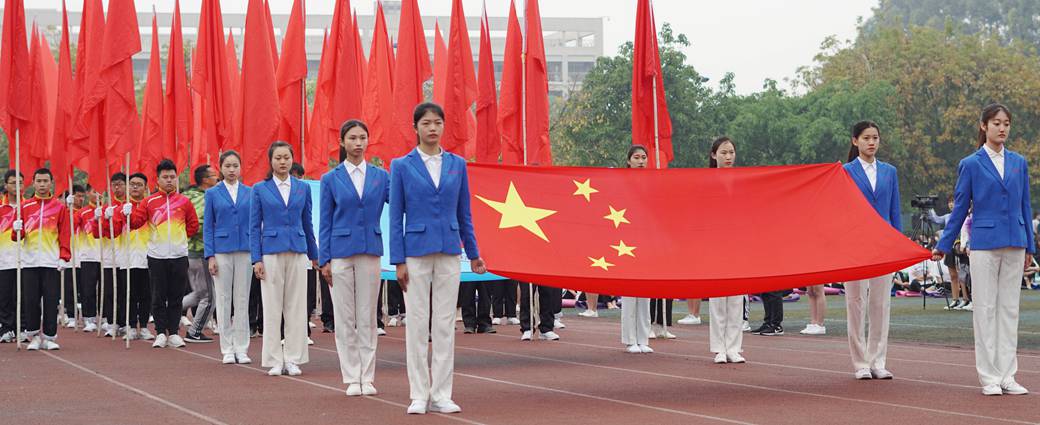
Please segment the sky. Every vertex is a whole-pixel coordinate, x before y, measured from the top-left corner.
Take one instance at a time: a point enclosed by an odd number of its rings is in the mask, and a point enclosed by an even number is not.
[[[868,18],[877,0],[656,0],[654,4],[657,26],[670,23],[675,32],[685,34],[692,44],[685,51],[689,61],[714,87],[726,72],[734,72],[737,93],[744,94],[760,91],[766,78],[780,81],[783,88],[784,78],[794,78],[798,67],[812,64],[821,43],[831,34],[842,40],[854,39],[858,20]],[[634,38],[636,0],[543,0],[539,3],[542,17],[604,17],[604,55],[614,55],[621,44]],[[450,15],[451,0],[418,0],[423,15]],[[330,0],[308,0],[306,6],[307,14],[331,14],[334,2]],[[134,0],[138,10],[149,10],[153,5],[160,11],[172,11],[174,0]],[[487,9],[489,16],[508,16],[508,0],[488,0]],[[245,12],[247,0],[221,0],[223,12]],[[60,9],[62,0],[28,0],[27,7]],[[361,14],[374,14],[374,1],[353,0],[350,4]],[[467,15],[479,15],[484,4],[483,0],[462,0]],[[273,13],[288,13],[292,6],[292,0],[269,0]],[[181,0],[182,11],[198,11],[201,0]],[[81,0],[68,0],[70,10],[81,10]],[[518,14],[522,16],[523,0],[517,0]]]

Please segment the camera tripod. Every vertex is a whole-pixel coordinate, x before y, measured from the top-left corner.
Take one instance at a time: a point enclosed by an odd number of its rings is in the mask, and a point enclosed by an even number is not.
[[[935,247],[931,245],[931,239],[935,233],[935,226],[928,214],[928,209],[919,206],[912,220],[912,226],[911,239],[915,242],[919,242],[920,235],[925,235],[928,241],[924,243],[924,247],[930,250]],[[936,261],[938,273],[938,287],[943,288],[942,285],[945,278],[942,269],[942,265],[941,261]],[[922,302],[922,310],[926,309],[928,295],[923,284],[921,288]],[[922,282],[927,282],[929,276],[927,263],[934,260],[929,259],[924,261],[924,273],[922,277]],[[943,289],[943,293],[947,305],[949,305],[949,292]]]

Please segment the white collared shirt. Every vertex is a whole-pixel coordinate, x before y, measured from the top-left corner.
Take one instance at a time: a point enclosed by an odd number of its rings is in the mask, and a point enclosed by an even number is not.
[[[226,188],[229,193],[233,203],[237,204],[237,197],[238,187],[239,183],[237,181],[233,183],[228,183],[225,179],[224,183]]]
[[[443,149],[435,155],[428,155],[421,151],[420,149],[416,148],[429,173],[436,188],[439,188],[440,177],[441,173],[443,157]]]
[[[999,174],[1001,179],[1005,178],[1004,177],[1005,171],[1005,150],[1003,146],[999,152],[992,150],[988,145],[984,144],[983,147],[986,151],[988,155]]]
[[[344,168],[348,175],[359,197],[362,198],[366,171],[366,164],[363,160],[359,165],[356,166],[348,161],[344,161],[343,164]]]
[[[285,204],[288,205],[290,193],[291,193],[291,176],[285,180],[280,180],[276,175],[271,178],[278,188],[279,191]]]
[[[867,177],[870,184],[872,190],[876,192],[877,172],[877,162],[876,157],[874,161],[869,163],[865,161],[860,157],[856,159],[858,159]]]

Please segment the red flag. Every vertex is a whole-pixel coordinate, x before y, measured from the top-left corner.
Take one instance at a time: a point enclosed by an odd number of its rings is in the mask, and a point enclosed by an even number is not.
[[[250,184],[264,179],[269,167],[265,166],[266,162],[266,151],[277,135],[281,115],[279,107],[273,62],[271,56],[270,40],[265,33],[266,21],[263,0],[250,0],[246,18],[243,46],[241,88],[239,99],[239,112],[235,115],[238,122],[236,142],[242,149],[244,181]]]
[[[632,143],[648,147],[649,165],[667,169],[668,163],[674,158],[671,140],[672,129],[663,82],[654,16],[649,0],[639,0],[637,8],[631,89],[632,99]],[[661,158],[658,165],[656,154],[659,149]],[[655,102],[657,126],[655,130]],[[656,91],[653,87],[656,81]]]
[[[475,164],[469,166],[473,222],[481,244],[481,252],[493,273],[515,279],[597,293],[656,298],[694,298],[728,296],[879,276],[925,260],[931,254],[894,229],[875,212],[839,164],[723,169],[652,170],[556,167],[527,167]],[[749,267],[745,252],[753,246],[783,247],[755,259],[755,267]],[[632,187],[636,180],[639,187],[654,187],[654,197]],[[769,225],[784,216],[784,226]]]
[[[303,158],[303,151],[300,144],[304,131],[303,111],[305,111],[306,105],[304,86],[307,75],[307,61],[305,47],[305,17],[304,2],[300,0],[295,0],[283,41],[282,48],[282,57],[278,63],[276,76],[281,114],[278,139],[286,141],[293,145],[295,151]]]
[[[162,112],[163,120],[160,126],[162,133],[161,156],[174,160],[178,167],[184,167],[188,165],[188,157],[195,133],[193,124],[192,97],[188,84],[183,45],[182,27],[179,0],[176,0],[171,24],[166,73],[166,86],[162,104],[158,109]],[[154,169],[150,167],[144,170],[150,174]],[[145,116],[144,120],[147,127],[149,118]],[[161,86],[157,80],[155,86]]]
[[[55,125],[55,118],[57,98],[57,72],[58,74],[57,65],[51,52],[50,45],[42,33],[38,33],[38,40],[40,52],[42,76],[42,83],[45,95],[45,118],[44,125],[45,131],[43,136],[45,140],[45,148],[42,152],[42,155],[37,155],[41,164],[50,159],[54,150],[53,137]],[[63,190],[64,185],[60,186]]]
[[[433,89],[432,98],[435,103],[443,105],[445,100],[447,84],[446,80],[447,76],[447,62],[448,50],[439,28],[439,23],[435,21],[433,72]]]
[[[230,81],[225,48],[224,31],[219,0],[203,0],[201,14],[199,20],[196,51],[192,59],[192,75],[190,88],[199,96],[198,105],[201,110],[195,112],[201,116],[201,134],[195,134],[197,148],[192,150],[192,168],[206,159],[207,154],[212,160],[219,150],[232,149],[234,136],[232,122],[234,114]],[[272,63],[269,58],[268,67]]]
[[[424,101],[423,85],[432,75],[425,35],[418,7],[417,0],[402,0],[398,31],[396,59],[393,86],[394,101],[393,130],[388,134],[390,147],[387,151],[388,158],[395,158],[407,154],[416,145],[416,134],[412,124],[412,114],[415,106]]]
[[[57,96],[55,108],[55,125],[51,145],[51,166],[55,179],[56,191],[61,192],[67,185],[72,172],[72,165],[71,158],[78,158],[86,156],[87,152],[81,151],[78,146],[70,142],[70,131],[75,119],[74,115],[76,111],[76,88],[72,70],[72,62],[70,48],[70,35],[67,11],[63,0],[62,36],[59,47],[59,57],[57,83]]]
[[[525,60],[526,82],[525,87],[526,109],[526,131],[527,163],[533,165],[551,165],[552,161],[549,126],[548,76],[540,14],[537,0],[528,0],[525,12],[525,19],[526,29]]]
[[[100,77],[105,25],[105,19],[101,0],[85,0],[83,13],[81,17],[80,30],[77,46],[75,83],[77,87],[76,94],[76,122],[70,128],[74,142],[89,154],[77,163],[78,167],[88,172],[88,183],[99,190],[106,187],[109,180],[107,162],[103,144],[104,132],[102,121],[104,114],[104,107],[87,109],[84,104],[88,93]]]
[[[152,175],[158,162],[163,158],[164,150],[163,140],[164,108],[164,101],[160,63],[160,48],[158,40],[157,17],[153,15],[152,30],[152,40],[149,64],[143,103],[143,125],[139,143],[135,156],[137,169],[142,171],[148,175]]]
[[[476,119],[477,123],[476,136],[477,141],[476,150],[476,162],[498,163],[500,151],[500,137],[496,122],[498,111],[496,95],[496,87],[493,58],[492,53],[486,9],[481,20],[481,30],[478,65],[478,91],[476,107]]]
[[[375,28],[372,37],[363,104],[364,119],[369,129],[369,146],[366,152],[370,157],[375,156],[381,158],[384,164],[388,163],[394,158],[390,156],[393,152],[389,140],[389,135],[393,128],[392,122],[394,110],[393,83],[393,48],[390,44],[381,1],[377,5]]]
[[[444,107],[446,119],[442,141],[443,148],[464,157],[469,158],[465,151],[466,145],[471,136],[469,118],[472,105],[476,98],[476,79],[468,31],[465,24],[465,16],[461,0],[453,0],[449,37],[444,80]]]
[[[232,110],[232,119],[231,123],[232,135],[236,135],[239,133],[238,126],[241,124],[238,116],[240,112],[241,90],[241,74],[238,61],[236,44],[233,35],[233,31],[229,31],[225,50],[226,52],[228,75],[230,86],[230,90]],[[226,150],[233,149],[241,149],[234,141],[234,136],[229,141]]]
[[[305,176],[312,178],[319,179],[322,173],[317,171],[327,167],[330,158],[328,142],[327,119],[328,98],[325,90],[316,90],[314,99],[314,103],[307,130],[306,143],[302,156],[305,163],[312,166],[305,168]],[[316,81],[323,81],[331,66],[331,57],[332,53],[328,43],[328,33],[326,30],[323,40],[323,47]]]
[[[503,65],[501,78],[499,106],[497,121],[498,127],[502,141],[502,164],[526,164],[522,125],[523,91],[523,38],[513,1],[511,1],[509,16],[507,22],[507,32],[503,57]]]
[[[364,91],[364,82],[367,81],[367,73],[368,65],[364,55],[363,46],[360,34],[356,10],[353,13],[352,23],[355,42],[354,45],[356,56],[356,62],[359,74],[361,79],[362,91]]]
[[[15,131],[21,129],[30,118],[31,83],[29,47],[26,43],[26,33],[23,0],[8,0],[5,4],[2,33],[2,41],[0,41],[0,124],[7,135],[9,143],[9,164],[13,167],[15,163]],[[21,149],[25,150],[26,146],[23,142]]]
[[[276,41],[274,33],[274,28],[269,6],[269,0],[264,0],[263,4],[264,12],[266,34],[271,51],[271,55],[274,68],[278,69],[279,58]]]
[[[319,89],[324,91],[328,101],[326,124],[326,147],[336,147],[340,125],[347,120],[362,117],[362,105],[363,83],[357,49],[357,41],[352,20],[349,0],[337,0],[334,12],[331,31],[329,36],[328,47],[331,51],[329,72],[317,82]]]
[[[43,67],[43,53],[39,38],[38,28],[34,22],[29,42],[30,70],[30,114],[22,130],[21,139],[22,143],[21,152],[22,168],[30,174],[36,169],[41,168],[49,155],[49,134],[47,130],[47,103]]]

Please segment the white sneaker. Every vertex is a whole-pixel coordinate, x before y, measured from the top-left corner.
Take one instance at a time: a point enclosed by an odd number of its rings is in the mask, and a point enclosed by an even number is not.
[[[967,311],[973,311],[973,303],[970,301],[960,308],[960,310]]]
[[[34,351],[39,350],[42,343],[42,340],[40,336],[36,335],[31,340],[27,347],[27,350],[32,351]]]
[[[893,375],[889,370],[883,369],[871,369],[872,377],[875,379],[893,379]]]
[[[234,364],[236,363],[236,359],[234,354],[230,353],[229,354],[225,354],[223,355],[222,364]]]
[[[182,316],[180,320],[180,326],[189,327],[192,325],[192,321],[187,318],[186,316]]]
[[[376,330],[377,336],[383,336],[387,335],[387,332],[382,328],[377,328],[377,332]]]
[[[77,326],[77,322],[75,318],[73,317],[69,317],[71,318],[67,318],[65,323],[65,327],[71,329],[76,327]]]
[[[294,363],[290,362],[286,362],[284,366],[287,373],[291,376],[298,376],[302,374],[302,372],[298,366]]]
[[[390,327],[397,327],[398,325],[398,318],[396,317],[391,317],[387,324]]]
[[[531,341],[532,337],[532,331],[528,330],[523,332],[521,337],[521,341]]]
[[[854,375],[856,379],[861,380],[869,380],[873,378],[872,372],[868,369],[864,368],[865,369],[859,369],[855,371]]]
[[[412,400],[407,410],[407,414],[426,414],[427,410],[428,402],[424,400]]]
[[[9,331],[0,336],[0,343],[9,343],[14,341],[15,337],[15,332],[13,331]]]
[[[687,325],[698,325],[702,323],[701,318],[697,316],[691,314],[687,314],[686,316],[682,318],[677,321],[678,324]]]
[[[114,336],[117,332],[117,326],[113,325],[103,325],[104,332],[104,336],[106,337],[110,337]]]
[[[989,396],[998,396],[1003,394],[1003,390],[1000,386],[995,384],[990,384],[992,385],[987,385],[982,388],[982,394]]]
[[[156,338],[150,331],[148,328],[145,327],[140,330],[138,335],[139,339],[147,341],[152,340]]]
[[[717,353],[714,358],[713,362],[717,364],[722,364],[727,363],[727,357],[725,353]]]
[[[637,354],[642,353],[642,352],[637,344],[632,344],[627,346],[626,351],[628,353]]]
[[[1028,394],[1028,390],[1024,387],[1013,380],[1008,382],[1001,384],[1001,388],[1003,393],[1011,395],[1023,395]]]
[[[745,332],[750,332],[752,329],[748,321],[746,320],[744,320],[742,326],[742,331]]]
[[[315,323],[309,320],[308,321],[308,325],[310,329],[314,329],[318,326]]]
[[[662,329],[658,334],[658,337],[668,339],[676,339],[677,337],[666,329]]]
[[[277,365],[271,368],[270,368],[268,372],[266,373],[270,376],[279,376],[283,374],[283,369],[282,365]]]
[[[239,353],[234,355],[238,364],[251,364],[251,360],[246,353]]]
[[[558,340],[560,339],[559,335],[552,331],[547,332],[538,334],[538,338],[541,340]]]
[[[85,321],[85,325],[84,326],[83,331],[88,333],[97,331],[97,324],[93,322],[94,321],[89,319]]]
[[[307,346],[314,345],[314,341],[309,337],[307,339]]]
[[[493,318],[491,323],[496,326],[501,325],[501,318],[496,317],[494,318]]]
[[[166,335],[161,333],[156,336],[152,346],[154,348],[165,348],[167,345],[168,339]]]
[[[518,318],[514,317],[511,317],[507,319],[508,324],[511,325],[520,325],[520,321]]]
[[[747,360],[738,353],[733,353],[731,354],[727,354],[726,357],[728,362],[731,363],[745,363],[746,361]]]
[[[653,353],[654,350],[647,345],[640,345],[638,346],[641,352],[642,353],[646,354]]]
[[[579,316],[591,318],[599,318],[598,311],[589,309],[586,310],[578,314]]]
[[[182,337],[178,334],[174,334],[169,336],[168,341],[170,347],[177,348],[185,347],[185,343]]]
[[[799,333],[806,335],[826,335],[826,329],[824,326],[810,323]]]
[[[461,408],[451,400],[443,400],[445,401],[434,402],[430,404],[429,410],[433,412],[446,413],[456,413],[461,412]]]
[[[60,346],[54,341],[49,339],[44,339],[42,343],[42,346],[44,350],[59,350]]]
[[[958,310],[962,309],[963,305],[962,300],[958,299],[957,299],[952,302],[946,306],[945,305],[944,310]]]
[[[137,329],[129,328],[126,332],[126,338],[132,341],[138,338],[138,334],[136,330]]]
[[[346,396],[362,396],[362,385],[355,383],[351,383],[353,384],[349,384],[345,392]]]
[[[377,390],[372,383],[363,383],[361,389],[362,395],[370,396],[379,395]]]
[[[554,319],[554,329],[562,329],[566,328],[566,326],[562,321],[558,319]]]

